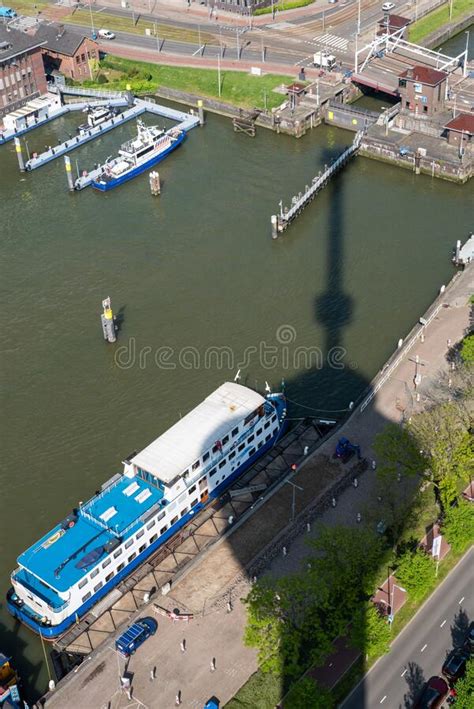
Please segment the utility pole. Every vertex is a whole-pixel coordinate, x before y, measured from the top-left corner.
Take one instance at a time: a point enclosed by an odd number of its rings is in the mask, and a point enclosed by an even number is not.
[[[237,27],[236,31],[236,35],[237,53],[237,58],[240,62],[241,55],[240,48],[239,31]]]
[[[465,56],[463,70],[463,77],[465,78],[467,75],[467,68],[468,58],[469,44],[470,32],[468,29],[466,32],[466,43]]]
[[[92,0],[89,0],[90,22],[91,20],[91,33],[93,38],[94,38],[95,32],[93,19],[92,6]]]
[[[221,73],[220,58],[220,54],[219,52],[217,56],[218,64],[218,93],[219,99],[221,96]]]
[[[449,7],[449,20],[451,23],[452,18],[453,4],[453,0],[450,0]]]
[[[361,0],[358,0],[358,10],[357,29],[357,35],[360,35],[361,23]]]

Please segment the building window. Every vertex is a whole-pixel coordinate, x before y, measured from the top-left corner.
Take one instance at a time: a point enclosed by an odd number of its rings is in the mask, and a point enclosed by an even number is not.
[[[146,542],[145,544],[141,545],[138,550],[139,553],[141,553],[145,550],[147,545],[146,546]]]
[[[225,460],[227,459],[223,459],[223,460],[219,462],[218,468],[220,469],[224,467],[227,461]]]
[[[112,572],[108,574],[105,578],[105,582],[106,582],[110,581],[113,577],[114,576],[114,572]]]
[[[191,508],[195,506],[198,502],[198,501],[199,500],[196,499],[192,500],[190,504]]]
[[[229,460],[231,460],[236,456],[236,452],[234,451],[232,451],[229,455]]]
[[[188,510],[188,508],[186,507],[180,512],[180,516],[183,517],[187,514]]]
[[[271,438],[271,434],[268,434],[265,439],[265,442],[268,442]]]
[[[236,437],[238,435],[239,429],[238,427],[237,427],[232,430],[232,437]]]
[[[259,450],[263,444],[263,441],[259,441],[257,447]]]
[[[249,451],[248,456],[251,457],[256,451],[256,449],[255,448],[251,448]]]
[[[80,62],[80,56],[78,55],[76,55],[75,61],[76,59],[76,64],[79,64]]]
[[[118,558],[123,552],[123,550],[124,549],[120,548],[113,554],[114,558]]]
[[[129,548],[133,543],[133,541],[135,540],[132,539],[128,540],[125,544],[125,548]]]
[[[196,485],[193,485],[188,491],[189,495],[191,495],[194,491],[195,493],[196,488]]]
[[[170,526],[174,525],[178,520],[178,516],[176,516],[171,520],[170,525]]]
[[[128,563],[129,563],[134,560],[136,556],[136,552],[133,552],[128,558]]]
[[[91,572],[90,577],[92,579],[96,576],[98,575],[99,571],[98,567],[97,569],[95,569]]]
[[[238,451],[239,452],[243,451],[244,447],[245,449],[245,444],[241,444],[240,446],[239,444]]]
[[[264,426],[264,429],[268,429],[268,428],[270,425],[270,421],[267,421]]]
[[[125,562],[122,562],[117,568],[117,573],[121,571],[125,566]]]
[[[201,501],[202,501],[207,497],[208,493],[207,489],[206,491],[205,489],[201,494],[200,499],[201,497]]]
[[[207,451],[208,452],[204,453],[203,458],[203,462],[205,462],[209,459],[210,455],[211,454]]]
[[[249,435],[248,442],[249,444],[253,442],[254,440],[255,435],[254,437],[253,433],[250,437]]]
[[[158,538],[158,534],[156,532],[150,539],[150,544],[153,544],[156,540]],[[160,532],[161,533],[163,533],[163,529],[166,531],[166,525]]]
[[[78,585],[79,589],[83,588],[87,583],[87,578],[84,578]]]
[[[257,436],[261,434],[263,429],[261,428],[259,428],[256,432],[256,434]]]
[[[144,531],[143,529],[141,530],[136,534],[136,538],[137,540],[143,536],[144,535]]]
[[[213,477],[216,474],[217,470],[215,467],[214,469],[210,471],[209,476],[209,478]]]
[[[81,61],[84,62],[85,62],[86,57],[84,52],[83,54],[82,52],[81,57]]]
[[[111,558],[107,558],[102,564],[102,568],[105,569],[111,562]]]
[[[222,440],[222,445],[226,445],[229,441],[229,437],[227,434]]]
[[[200,461],[198,459],[192,466],[192,470],[194,471],[198,469],[200,465]]]
[[[102,581],[101,583],[100,581],[94,588],[94,593],[101,589],[103,585]]]
[[[151,522],[147,524],[146,528],[148,529],[146,530],[150,530],[155,524],[155,520],[152,520]]]
[[[82,601],[83,603],[87,601],[91,596],[91,592],[88,592],[83,598],[82,596]]]

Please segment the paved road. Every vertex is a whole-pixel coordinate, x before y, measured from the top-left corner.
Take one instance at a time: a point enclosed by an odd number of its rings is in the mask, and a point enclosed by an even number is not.
[[[469,624],[474,618],[474,547],[469,552],[424,605],[412,621],[396,639],[390,652],[377,662],[371,670],[341,705],[341,709],[373,709],[380,706],[384,709],[410,709],[414,701],[425,681],[434,675],[439,674],[446,655],[454,646],[459,645]]]

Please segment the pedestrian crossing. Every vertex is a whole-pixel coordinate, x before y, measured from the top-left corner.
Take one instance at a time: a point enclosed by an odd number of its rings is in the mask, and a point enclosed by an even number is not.
[[[346,51],[350,40],[331,34],[324,34],[313,37],[313,41],[318,44],[320,44],[337,49],[341,51]]]

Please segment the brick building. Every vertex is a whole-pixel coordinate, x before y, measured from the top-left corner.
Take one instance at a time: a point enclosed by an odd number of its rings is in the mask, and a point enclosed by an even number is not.
[[[42,49],[45,68],[48,75],[57,70],[65,76],[78,81],[92,78],[92,68],[95,61],[99,59],[99,51],[97,43],[79,31],[67,29],[63,25],[51,23],[41,23],[36,33],[35,37],[43,42]]]
[[[412,23],[411,19],[397,15],[388,14],[378,22],[379,29],[377,33],[378,36],[385,35],[387,32],[391,35],[402,30],[401,38],[407,40],[408,38],[408,25]]]
[[[47,85],[42,58],[41,41],[38,37],[32,37],[25,33],[12,29],[7,29],[5,25],[0,25],[0,118],[11,111],[15,110],[31,99],[47,92]]]
[[[455,118],[448,122],[444,127],[447,132],[448,143],[452,145],[459,146],[462,144],[463,149],[469,144],[474,144],[474,114],[461,113]]]
[[[447,80],[447,73],[431,68],[423,66],[415,66],[404,71],[399,77],[399,92],[402,104],[402,108],[420,115],[432,116],[444,109]]]

